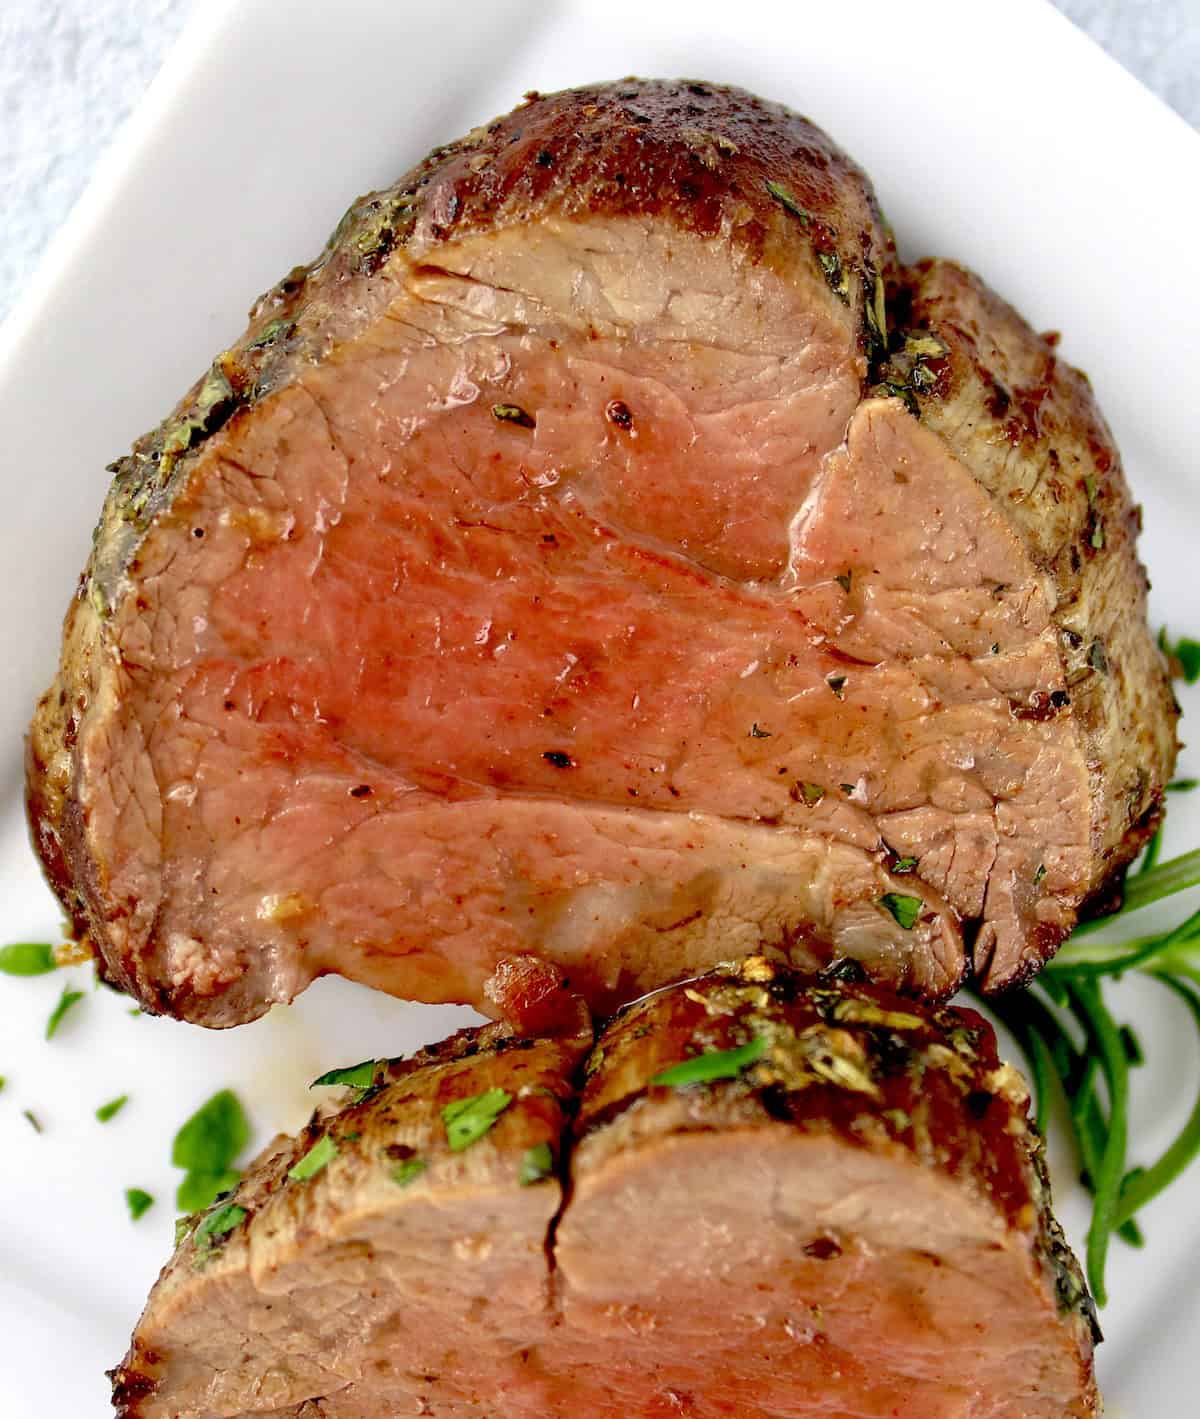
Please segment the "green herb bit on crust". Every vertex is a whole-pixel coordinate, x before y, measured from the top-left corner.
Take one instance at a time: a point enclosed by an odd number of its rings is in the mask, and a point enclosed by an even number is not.
[[[406,1187],[413,1183],[416,1179],[426,1172],[428,1165],[426,1160],[420,1157],[413,1157],[407,1159],[391,1170],[391,1180],[402,1187]]]
[[[244,1221],[248,1215],[247,1210],[236,1204],[226,1204],[213,1212],[196,1228],[193,1240],[198,1250],[208,1250],[218,1241],[225,1237]]]
[[[338,1147],[331,1135],[325,1134],[310,1148],[288,1172],[287,1176],[294,1181],[303,1181],[311,1178],[321,1172],[338,1154]]]
[[[811,215],[794,197],[788,189],[776,181],[768,179],[765,183],[765,190],[792,215],[798,219],[804,227],[810,226],[813,220]]]
[[[549,1142],[544,1141],[527,1149],[522,1159],[518,1180],[520,1186],[530,1186],[542,1181],[552,1175],[554,1170],[554,1156]]]
[[[879,904],[886,909],[904,930],[912,930],[918,921],[923,904],[921,898],[902,894],[888,892],[879,897]]]
[[[124,1195],[131,1221],[137,1222],[154,1204],[155,1199],[151,1194],[139,1188],[127,1188]]]
[[[735,1078],[745,1069],[762,1058],[767,1048],[766,1038],[756,1036],[745,1044],[731,1049],[707,1051],[660,1072],[651,1079],[650,1084],[679,1088],[698,1083]]]
[[[502,1088],[493,1088],[467,1098],[453,1101],[440,1111],[451,1151],[461,1152],[484,1136],[513,1101],[513,1096]]]
[[[0,973],[18,976],[33,976],[49,973],[55,970],[57,965],[53,948],[49,943],[19,942],[0,948]]]
[[[328,1071],[311,1082],[310,1088],[333,1086],[345,1086],[364,1090],[372,1087],[377,1065],[375,1059],[369,1059],[355,1065]]]

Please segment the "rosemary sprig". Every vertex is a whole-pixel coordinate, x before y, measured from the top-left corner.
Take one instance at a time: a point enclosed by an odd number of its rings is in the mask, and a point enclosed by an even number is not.
[[[1105,980],[1116,981],[1133,969],[1157,981],[1181,999],[1200,1033],[1200,908],[1168,930],[1116,942],[1093,942],[1092,933],[1148,906],[1200,884],[1200,849],[1159,864],[1157,839],[1149,846],[1138,871],[1130,875],[1119,912],[1081,925],[1032,986],[987,1003],[1009,1029],[1028,1058],[1034,1090],[1037,1126],[1044,1131],[1054,1090],[1063,1094],[1082,1181],[1095,1199],[1087,1240],[1087,1269],[1092,1290],[1101,1306],[1106,1302],[1105,1270],[1110,1238],[1114,1232],[1133,1247],[1144,1242],[1134,1215],[1178,1178],[1200,1152],[1200,1095],[1176,1138],[1156,1161],[1146,1167],[1128,1168],[1129,1071],[1143,1064],[1141,1048],[1131,1030],[1117,1022],[1104,995]]]

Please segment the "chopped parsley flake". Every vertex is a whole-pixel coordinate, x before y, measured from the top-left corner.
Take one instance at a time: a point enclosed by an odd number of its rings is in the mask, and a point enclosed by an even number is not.
[[[896,893],[885,893],[879,899],[879,904],[887,910],[904,930],[912,930],[919,918],[923,903],[920,898]]]
[[[96,1119],[102,1123],[108,1122],[118,1114],[128,1101],[129,1095],[123,1094],[98,1107],[95,1112]]]
[[[819,785],[809,782],[805,782],[800,785],[800,794],[804,803],[810,807],[816,806],[825,796],[825,790]]]
[[[497,421],[513,423],[521,427],[531,429],[535,428],[536,424],[534,417],[521,407],[514,404],[500,403],[492,406],[492,414]]]
[[[494,1088],[467,1098],[453,1101],[442,1109],[441,1114],[450,1148],[454,1152],[462,1151],[484,1136],[513,1101],[513,1096],[502,1088]]]
[[[550,1176],[554,1169],[554,1158],[550,1143],[544,1141],[527,1149],[522,1159],[518,1180],[521,1187],[535,1184]]]
[[[30,1109],[25,1109],[21,1112],[36,1133],[40,1134],[44,1131],[43,1126],[35,1114]]]
[[[364,1090],[370,1088],[374,1080],[376,1069],[376,1061],[372,1058],[355,1065],[329,1070],[310,1083],[310,1088],[333,1086],[345,1086]]]
[[[294,1181],[303,1181],[311,1178],[323,1170],[338,1153],[337,1145],[330,1134],[324,1134],[288,1172],[288,1177]]]
[[[426,1171],[428,1167],[427,1161],[420,1157],[411,1157],[391,1170],[391,1177],[394,1182],[403,1187],[407,1187]]]
[[[767,1045],[765,1038],[756,1036],[744,1045],[725,1050],[706,1051],[658,1073],[651,1080],[651,1084],[680,1088],[696,1083],[735,1078],[746,1068],[760,1059],[766,1051]]]
[[[918,859],[914,857],[901,857],[892,865],[891,870],[893,874],[901,875],[910,873],[916,870],[918,863]]]
[[[237,1156],[250,1140],[250,1127],[240,1101],[232,1091],[225,1089],[213,1095],[182,1126],[173,1141],[171,1159],[174,1165],[186,1171],[177,1193],[177,1205],[181,1211],[194,1213],[237,1185],[241,1175],[233,1165]]]
[[[57,968],[53,947],[47,943],[34,943],[22,942],[8,945],[0,949],[0,972],[16,976],[31,976],[49,973]]]
[[[226,1204],[213,1212],[199,1225],[194,1234],[194,1241],[197,1249],[208,1249],[216,1241],[232,1232],[248,1215],[247,1210],[237,1204]]]
[[[125,1199],[131,1220],[136,1222],[153,1206],[155,1198],[150,1194],[139,1188],[130,1188],[125,1190]]]
[[[56,1034],[68,1012],[83,998],[84,992],[77,990],[72,990],[65,986],[59,999],[47,1022],[45,1030],[45,1039],[50,1040]]]
[[[1194,778],[1181,778],[1168,783],[1166,787],[1166,791],[1171,792],[1188,792],[1195,789],[1200,781]]]

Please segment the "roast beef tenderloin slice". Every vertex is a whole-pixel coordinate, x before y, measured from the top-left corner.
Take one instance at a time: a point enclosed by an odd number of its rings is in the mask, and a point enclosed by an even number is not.
[[[772,1414],[791,1419],[903,1416],[907,1419],[1078,1419],[1098,1410],[1090,1356],[1095,1335],[1090,1299],[1053,1219],[1023,1084],[996,1056],[991,1030],[974,1012],[924,1007],[877,988],[799,979],[758,959],[656,995],[612,1023],[589,1056],[575,1134],[562,1125],[582,1040],[512,1042],[494,1025],[484,1037],[460,1036],[439,1059],[379,1071],[395,1081],[321,1125],[340,1151],[317,1177],[297,1183],[284,1174],[315,1136],[280,1141],[234,1195],[248,1219],[206,1251],[193,1228],[153,1291],[114,1386],[122,1419],[222,1419],[260,1413],[307,1419],[380,1419],[398,1413],[572,1419],[576,1416]],[[500,1086],[516,1097],[488,1134],[459,1154],[449,1153],[438,1114],[445,1101]],[[762,1057],[728,1077],[677,1086],[655,1080],[674,1064],[762,1039]],[[521,1163],[536,1142],[549,1142],[570,1185],[551,1177],[521,1186]],[[397,1182],[397,1157],[428,1164],[414,1181]]]
[[[542,957],[603,1010],[737,950],[768,948],[806,967],[849,956],[900,989],[937,998],[953,990],[967,966],[960,923],[977,932],[986,983],[999,987],[1034,969],[1153,822],[1174,749],[1169,693],[1140,611],[1141,572],[1115,526],[1109,585],[1138,608],[1124,628],[1133,674],[1112,679],[1113,710],[1154,721],[1120,760],[1142,776],[1135,823],[1115,818],[1107,760],[1118,752],[1071,703],[1056,574],[1010,497],[1027,479],[1023,453],[979,469],[980,447],[911,415],[912,389],[870,378],[884,280],[905,291],[864,176],[805,120],[733,89],[633,82],[540,98],[433,156],[404,181],[352,208],[319,261],[286,280],[168,422],[120,465],[81,591],[68,616],[61,673],[39,709],[30,739],[30,816],[51,880],[112,978],[150,1008],[217,1026],[247,1020],[330,970],[409,997],[507,1009],[497,974],[515,956]],[[1112,464],[1103,492],[1115,525],[1129,516],[1124,483]],[[983,397],[964,379],[958,405]]]

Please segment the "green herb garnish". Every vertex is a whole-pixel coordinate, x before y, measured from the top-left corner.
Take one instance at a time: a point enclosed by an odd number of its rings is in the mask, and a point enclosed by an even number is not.
[[[394,1182],[403,1187],[407,1187],[426,1171],[428,1167],[427,1161],[420,1157],[411,1157],[391,1170],[391,1177]]]
[[[493,1088],[467,1098],[453,1101],[442,1109],[441,1114],[451,1151],[462,1151],[485,1135],[513,1100],[513,1096],[502,1088]]]
[[[194,1170],[187,1173],[177,1188],[176,1205],[179,1210],[190,1214],[204,1210],[221,1196],[234,1190],[242,1177],[240,1170],[232,1168],[218,1172]]]
[[[918,863],[917,857],[899,857],[890,869],[893,875],[903,875],[911,873],[916,870]]]
[[[244,1221],[248,1214],[244,1208],[236,1204],[226,1204],[213,1212],[197,1227],[193,1239],[197,1249],[206,1250],[212,1247],[217,1240],[226,1236]]]
[[[50,1040],[56,1034],[68,1012],[84,997],[84,992],[65,987],[47,1022],[45,1029],[45,1039]]]
[[[800,786],[800,796],[807,807],[813,807],[822,801],[825,796],[825,789],[819,785],[804,781]]]
[[[912,930],[919,919],[923,904],[922,898],[896,893],[885,893],[879,899],[879,904],[886,909],[904,930]]]
[[[792,215],[796,217],[804,227],[810,226],[813,220],[811,215],[794,197],[789,190],[776,181],[766,180],[765,185],[766,191]]]
[[[95,1114],[98,1121],[105,1124],[118,1114],[128,1101],[128,1094],[119,1096],[97,1108]]]
[[[340,1085],[364,1090],[370,1088],[373,1083],[377,1065],[373,1058],[352,1066],[331,1070],[321,1075],[310,1084],[310,1088]]]
[[[184,1123],[173,1140],[171,1159],[174,1165],[185,1170],[186,1175],[178,1188],[176,1202],[180,1211],[189,1213],[200,1210],[237,1185],[241,1175],[234,1165],[236,1158],[250,1140],[250,1127],[240,1102],[232,1091],[225,1089],[215,1094]]]
[[[520,1186],[529,1186],[537,1183],[552,1175],[554,1170],[554,1161],[553,1152],[549,1143],[544,1141],[528,1149],[522,1159],[518,1180]]]
[[[323,1170],[338,1154],[338,1147],[331,1135],[325,1133],[288,1172],[287,1176],[294,1181],[303,1181],[311,1178]]]
[[[36,1133],[41,1134],[44,1132],[43,1125],[34,1113],[29,1109],[24,1109],[22,1112],[23,1117],[27,1120]]]
[[[688,1059],[657,1074],[650,1080],[651,1084],[680,1088],[696,1083],[735,1078],[746,1068],[761,1059],[768,1047],[764,1037],[756,1036],[745,1044],[731,1049],[707,1051]]]
[[[514,404],[500,403],[493,405],[491,412],[496,421],[512,423],[524,428],[531,429],[535,428],[536,424],[535,418],[521,407]]]
[[[125,1199],[131,1220],[135,1222],[141,1218],[154,1204],[154,1196],[139,1188],[130,1188],[125,1190]]]
[[[1200,678],[1200,642],[1184,636],[1173,643],[1169,641],[1166,629],[1162,628],[1158,638],[1158,645],[1168,657],[1178,663],[1180,670],[1186,683],[1193,684]]]
[[[1090,939],[1096,931],[1153,903],[1200,884],[1200,850],[1157,865],[1148,850],[1148,866],[1127,878],[1124,903],[1116,914],[1083,923],[1032,985],[1012,995],[988,999],[987,1004],[1012,1032],[1028,1058],[1035,1089],[1037,1126],[1045,1128],[1052,1093],[1059,1092],[1067,1103],[1067,1117],[1084,1184],[1093,1195],[1093,1213],[1087,1239],[1087,1268],[1092,1291],[1101,1306],[1106,1302],[1105,1270],[1110,1236],[1114,1233],[1135,1247],[1143,1242],[1134,1214],[1172,1182],[1200,1153],[1200,1097],[1172,1144],[1148,1167],[1130,1167],[1127,1155],[1129,1128],[1129,1071],[1142,1066],[1145,1052],[1134,1033],[1114,1018],[1105,995],[1106,984],[1135,969],[1157,981],[1179,998],[1200,1031],[1200,909],[1169,930],[1112,943],[1097,943]]]
[[[50,944],[21,942],[8,945],[0,949],[0,972],[16,976],[32,976],[49,973],[56,969],[56,961],[53,948]]]
[[[837,250],[818,250],[815,255],[825,275],[826,281],[832,290],[844,304],[849,304],[849,281]]]

